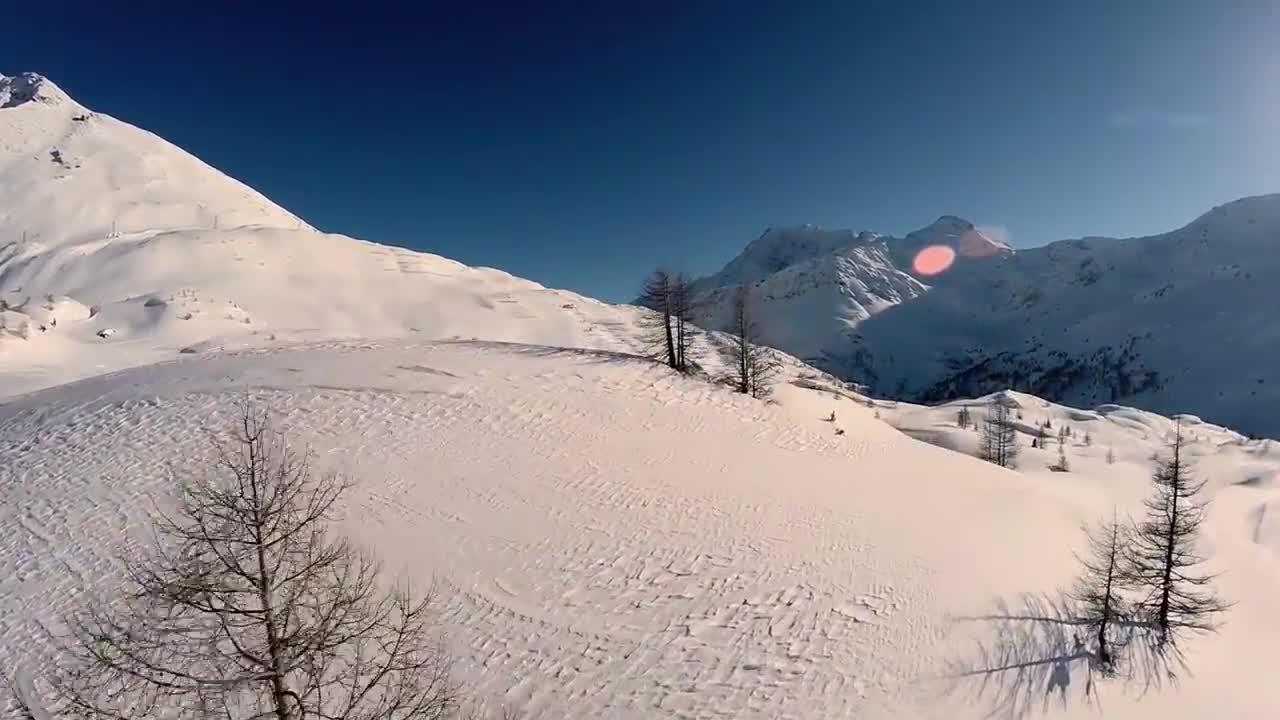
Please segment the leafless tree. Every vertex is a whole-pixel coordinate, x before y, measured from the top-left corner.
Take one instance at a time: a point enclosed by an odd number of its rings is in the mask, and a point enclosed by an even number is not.
[[[647,349],[651,356],[676,370],[678,365],[672,314],[673,277],[666,271],[658,268],[645,279],[638,302],[643,307],[648,308],[652,313],[641,317],[641,324]]]
[[[972,421],[970,412],[968,406],[962,406],[957,415],[957,426],[962,429],[965,429],[969,427]]]
[[[732,331],[736,336],[730,349],[730,358],[733,367],[729,380],[737,391],[758,398],[763,398],[769,395],[781,369],[781,363],[775,351],[762,345],[760,324],[755,315],[755,306],[749,289],[745,285],[737,288],[734,299]]]
[[[376,561],[326,530],[336,503],[351,483],[338,475],[314,475],[307,454],[293,453],[266,413],[245,400],[230,438],[214,438],[216,462],[211,470],[182,483],[180,502],[174,512],[155,511],[155,548],[127,566],[127,592],[117,601],[95,601],[68,620],[71,631],[64,641],[69,660],[54,678],[59,717],[135,720],[163,713],[199,718],[299,720],[399,720],[451,718],[458,708],[458,688],[450,681],[448,656],[433,635],[430,594],[416,600],[406,585],[382,586]]]
[[[1156,632],[1158,647],[1175,646],[1183,634],[1214,631],[1217,626],[1216,617],[1227,609],[1227,605],[1217,598],[1211,587],[1214,576],[1203,571],[1200,566],[1206,561],[1195,549],[1199,528],[1204,518],[1205,507],[1198,498],[1206,482],[1193,480],[1183,456],[1183,435],[1179,421],[1168,459],[1154,472],[1154,492],[1145,502],[1145,516],[1135,529],[1128,560],[1135,585],[1145,595],[1138,603],[1138,616]]]
[[[1115,459],[1114,449],[1109,447],[1107,451],[1105,459],[1107,464],[1114,464],[1116,457]]]
[[[693,347],[698,335],[698,330],[691,321],[695,311],[695,303],[689,279],[682,273],[672,276],[670,298],[670,315],[673,327],[675,369],[683,373],[689,373],[693,367]]]
[[[1127,640],[1124,630],[1130,618],[1128,604],[1123,594],[1132,581],[1125,568],[1125,549],[1128,538],[1127,530],[1113,517],[1111,521],[1094,528],[1087,529],[1089,546],[1087,555],[1079,558],[1083,572],[1070,596],[1077,602],[1076,617],[1091,633],[1092,658],[1095,668],[1106,678],[1117,673]]]
[[[995,395],[987,404],[985,415],[983,420],[980,453],[980,458],[1005,468],[1015,468],[1018,452],[1017,432],[1010,409],[1001,395]]]
[[[680,273],[673,274],[663,269],[657,269],[646,278],[637,303],[653,312],[640,320],[648,350],[651,356],[680,372],[689,372],[691,368],[693,345],[696,339],[697,329],[690,321],[695,311],[694,299],[688,278]]]

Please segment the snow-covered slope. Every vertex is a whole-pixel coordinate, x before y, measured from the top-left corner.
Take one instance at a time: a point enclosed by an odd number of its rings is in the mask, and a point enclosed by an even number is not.
[[[1046,418],[1075,426],[1071,474],[1044,471],[1054,452],[1023,449],[1023,472],[1011,472],[906,436],[891,425],[942,446],[967,447],[977,436],[954,426],[955,409],[879,403],[874,410],[839,387],[780,389],[778,405],[765,404],[624,355],[506,344],[382,342],[337,343],[199,355],[32,393],[0,409],[0,667],[28,687],[49,663],[43,632],[84,593],[108,594],[121,575],[119,556],[144,537],[147,500],[173,498],[175,473],[197,472],[211,452],[201,428],[223,428],[244,391],[275,409],[296,443],[313,448],[316,470],[345,470],[359,481],[344,508],[346,533],[377,551],[389,569],[441,588],[440,617],[464,688],[496,718],[505,705],[519,718],[977,718],[1021,708],[1053,718],[1098,716],[1083,700],[1084,663],[1053,660],[1069,653],[1070,636],[1036,633],[1037,622],[1004,618],[1032,613],[1026,593],[1058,594],[1072,579],[1082,522],[1134,510],[1148,487],[1149,457],[1172,431],[1170,420],[1120,406],[1082,412],[1016,395],[1028,425]],[[1271,717],[1280,705],[1280,686],[1271,681],[1280,626],[1273,604],[1280,591],[1279,448],[1196,423],[1189,452],[1197,472],[1210,479],[1214,501],[1205,539],[1224,595],[1236,603],[1222,632],[1189,645],[1191,671],[1178,687],[1142,694],[1116,683],[1101,688],[1105,716],[1157,720]],[[1023,672],[984,672],[983,645],[1033,663]]]
[[[15,77],[0,76],[0,183],[5,189],[0,201],[0,247],[25,240],[25,251],[83,247],[119,234],[193,228],[260,226],[295,229],[308,226],[249,187],[231,179],[155,135],[79,105],[51,81],[33,73]]]
[[[869,317],[918,296],[930,288],[925,284],[946,277],[925,275],[912,262],[924,248],[945,248],[952,260],[945,275],[962,274],[971,265],[1009,254],[1010,249],[986,237],[970,223],[954,216],[943,216],[927,227],[901,238],[846,230],[831,231],[808,225],[790,228],[770,228],[718,273],[693,282],[699,309],[698,322],[710,328],[730,327],[734,288],[748,284],[759,304],[757,311],[766,342],[827,370],[842,372],[861,365],[856,338],[856,328]]]
[[[770,263],[743,260],[774,255],[757,248],[770,234],[754,243],[723,272],[697,283],[709,308],[703,318],[714,327],[727,322],[732,287],[742,280],[757,288],[767,337],[775,346],[886,395],[930,401],[982,394],[1011,386],[1080,406],[1118,401],[1167,413],[1192,412],[1253,433],[1280,436],[1280,422],[1271,410],[1280,396],[1274,358],[1280,355],[1280,327],[1272,310],[1279,298],[1273,279],[1280,276],[1275,240],[1280,234],[1280,195],[1246,198],[1215,209],[1181,229],[1163,235],[1125,240],[1094,238],[1064,241],[1012,253],[954,217],[899,240],[863,233],[858,241],[791,243]],[[928,277],[918,271],[922,250],[941,245],[954,249],[953,263]],[[819,237],[853,237],[851,233],[823,233]],[[730,271],[741,266],[760,270],[753,273]]]
[[[266,198],[152,134],[80,106],[45,77],[26,75],[0,81],[0,290],[0,397],[102,372],[212,349],[331,337],[469,337],[612,349],[628,347],[613,329],[628,325],[632,311],[542,286],[496,270],[468,267],[444,258],[318,232]]]

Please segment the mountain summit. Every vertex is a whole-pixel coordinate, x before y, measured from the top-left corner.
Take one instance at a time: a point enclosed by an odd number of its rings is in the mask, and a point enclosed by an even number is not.
[[[46,104],[56,104],[73,102],[61,89],[42,75],[27,72],[15,77],[0,75],[0,108],[12,108],[26,103],[35,102]]]
[[[305,224],[251,188],[228,177],[157,136],[81,106],[45,77],[29,73],[14,77],[0,77],[0,184],[6,189],[0,200],[0,237],[33,243],[42,248],[70,248],[114,235],[172,229],[254,226],[301,229]]]
[[[757,312],[767,341],[816,365],[839,372],[857,364],[855,334],[859,324],[878,313],[919,296],[949,273],[964,271],[964,265],[1009,256],[1013,250],[985,236],[972,223],[954,216],[943,216],[931,224],[901,238],[868,231],[828,230],[812,225],[768,229],[717,273],[693,282],[703,325],[718,329],[730,326],[733,289],[742,285],[751,286],[758,300]],[[927,248],[943,253],[948,265],[944,268],[917,267],[913,261]]]

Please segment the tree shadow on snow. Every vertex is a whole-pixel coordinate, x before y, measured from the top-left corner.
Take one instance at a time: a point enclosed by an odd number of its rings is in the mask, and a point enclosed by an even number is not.
[[[1124,659],[1109,671],[1101,670],[1090,636],[1091,628],[1074,615],[1074,604],[1066,593],[1022,595],[1012,602],[1000,598],[990,614],[955,618],[955,623],[976,627],[973,651],[946,664],[944,693],[969,698],[974,704],[987,710],[987,716],[1017,719],[1078,703],[1101,705],[1100,689],[1105,683],[1142,694],[1176,682],[1178,673],[1186,668],[1181,654],[1174,648],[1159,649],[1150,635],[1137,626],[1123,628]]]

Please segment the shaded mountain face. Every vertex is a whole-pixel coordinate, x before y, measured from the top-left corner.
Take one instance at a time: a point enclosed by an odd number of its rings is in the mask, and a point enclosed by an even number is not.
[[[777,346],[882,394],[929,403],[1011,387],[1073,405],[1126,403],[1168,414],[1186,412],[1262,435],[1280,432],[1272,411],[1280,384],[1273,359],[1280,355],[1280,325],[1274,309],[1280,294],[1274,285],[1280,271],[1280,194],[1244,199],[1218,207],[1181,229],[1161,235],[1131,239],[1084,238],[1013,252],[987,243],[979,253],[959,252],[950,268],[931,278],[915,274],[912,261],[939,236],[948,237],[948,218],[903,239],[883,238],[843,246],[752,281]],[[707,322],[717,323],[727,291],[722,286],[707,293]],[[799,268],[831,267],[826,273]]]

